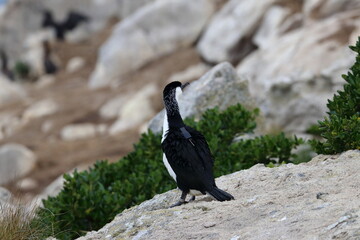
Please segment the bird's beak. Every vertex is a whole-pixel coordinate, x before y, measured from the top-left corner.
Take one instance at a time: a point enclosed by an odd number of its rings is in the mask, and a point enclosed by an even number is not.
[[[181,89],[182,91],[189,85],[191,84],[188,82],[184,84],[182,84]]]

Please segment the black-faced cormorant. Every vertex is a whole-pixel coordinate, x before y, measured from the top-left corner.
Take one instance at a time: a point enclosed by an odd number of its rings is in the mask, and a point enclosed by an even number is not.
[[[2,49],[0,49],[1,68],[1,71],[5,76],[11,80],[14,80],[14,74],[10,69],[9,71],[8,64],[8,58],[4,50]]]
[[[42,26],[43,28],[50,27],[54,28],[55,34],[56,34],[56,38],[61,41],[64,40],[66,32],[75,29],[80,23],[89,21],[88,17],[80,13],[73,11],[69,12],[65,21],[59,22],[55,22],[52,12],[46,9],[43,13],[43,17]]]
[[[43,40],[43,55],[44,53],[43,60],[43,64],[44,70],[46,74],[54,74],[56,73],[58,69],[56,65],[52,59],[51,54],[52,50],[50,44],[46,39],[44,42]]]
[[[219,201],[225,201],[235,199],[232,195],[220,189],[216,186],[213,174],[213,168],[214,160],[212,156],[208,145],[204,137],[201,133],[190,127],[185,125],[180,114],[177,98],[182,92],[182,90],[187,84],[183,85],[179,82],[172,82],[166,86],[163,92],[163,96],[166,112],[164,119],[162,142],[163,157],[163,161],[170,175],[176,182],[178,187],[182,192],[180,200],[175,204],[172,207],[186,203],[185,199],[188,194],[192,195],[191,201],[195,199],[195,195],[208,194]]]

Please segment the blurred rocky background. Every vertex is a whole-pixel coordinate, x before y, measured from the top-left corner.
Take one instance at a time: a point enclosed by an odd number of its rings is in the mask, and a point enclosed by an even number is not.
[[[106,159],[114,162],[132,150],[132,145],[149,126],[149,121],[162,109],[161,93],[165,84],[175,80],[184,82],[202,79],[192,85],[192,91],[184,101],[186,115],[199,115],[207,108],[215,106],[226,107],[237,102],[259,107],[262,113],[261,128],[262,133],[276,133],[280,131],[307,137],[307,129],[325,115],[327,101],[344,83],[341,77],[353,63],[355,57],[347,45],[353,45],[360,34],[360,0],[196,0],[1,0],[0,8],[0,185],[28,200],[57,193],[62,183],[61,175],[76,168],[85,169],[97,160]],[[150,122],[151,130],[160,131],[159,115]]]

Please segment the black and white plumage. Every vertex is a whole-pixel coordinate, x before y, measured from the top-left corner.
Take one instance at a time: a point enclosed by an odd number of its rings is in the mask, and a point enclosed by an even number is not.
[[[169,173],[176,182],[178,187],[183,192],[179,202],[172,206],[177,206],[186,203],[185,199],[188,194],[192,195],[191,201],[195,199],[195,195],[208,194],[219,201],[225,201],[235,199],[232,195],[220,189],[216,186],[213,174],[213,168],[214,160],[212,156],[208,145],[204,137],[201,133],[190,127],[185,125],[180,114],[177,98],[182,92],[183,85],[179,82],[172,82],[166,86],[163,92],[163,98],[166,110],[164,118],[163,133],[162,139],[163,161]]]
[[[50,27],[54,29],[55,33],[57,39],[61,41],[64,40],[66,32],[73,30],[80,24],[84,22],[88,22],[89,18],[83,14],[80,13],[75,11],[70,11],[67,16],[67,18],[63,21],[56,22],[54,19],[52,12],[48,10],[43,11],[43,16],[42,27],[45,28]]]
[[[0,53],[1,67],[1,73],[5,75],[9,80],[14,80],[14,74],[8,67],[8,59],[7,55],[3,49],[0,49]]]

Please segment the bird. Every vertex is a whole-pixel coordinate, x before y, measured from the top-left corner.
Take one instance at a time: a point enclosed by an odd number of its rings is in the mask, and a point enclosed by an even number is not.
[[[58,71],[58,67],[57,66],[54,62],[52,58],[52,50],[49,41],[46,40],[42,42],[43,52],[43,62],[44,72],[47,74],[54,74]]]
[[[45,28],[50,27],[54,28],[55,33],[56,37],[59,41],[63,41],[65,37],[66,32],[70,31],[74,29],[80,24],[84,22],[88,22],[89,21],[89,17],[85,16],[85,15],[75,11],[70,11],[67,16],[66,20],[65,20],[61,22],[56,22],[54,19],[52,12],[49,10],[44,10],[43,12],[43,16],[42,27]]]
[[[163,126],[163,131],[161,143],[161,147],[163,152],[163,162],[170,176],[175,180],[178,187],[181,191],[181,196],[178,202],[169,207],[175,207],[187,203],[186,197],[189,193],[191,197],[190,201],[194,201],[196,195],[204,195],[208,194],[218,201],[226,201],[235,199],[232,195],[218,188],[216,185],[213,173],[214,160],[207,142],[204,136],[198,131],[190,127],[185,125],[179,110],[178,98],[181,94],[183,89],[190,84],[183,84],[177,80],[166,85],[163,91],[163,100],[165,107],[165,112]]]
[[[13,81],[14,79],[14,74],[8,67],[8,58],[6,52],[2,49],[0,49],[0,59],[2,64],[1,65],[1,73],[3,73],[8,79]]]

